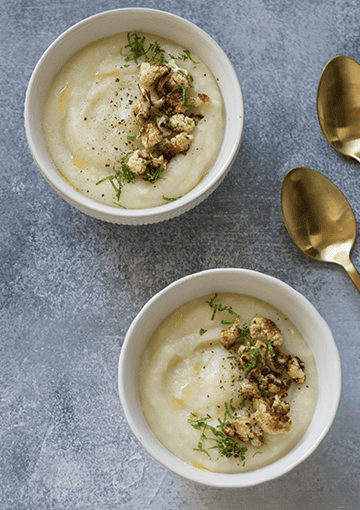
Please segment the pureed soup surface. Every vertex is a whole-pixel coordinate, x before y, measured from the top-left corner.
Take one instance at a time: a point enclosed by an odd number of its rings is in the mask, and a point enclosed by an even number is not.
[[[130,49],[123,49],[129,43],[125,32],[94,42],[76,53],[62,68],[54,79],[45,104],[43,118],[43,130],[49,152],[60,174],[79,192],[101,203],[112,205],[117,204],[130,209],[146,208],[162,205],[187,193],[198,184],[216,160],[222,142],[224,129],[224,110],[222,97],[215,78],[207,66],[195,55],[184,52],[184,48],[160,37],[147,34],[138,34],[146,37],[145,47],[156,42],[165,50],[164,56],[168,62],[173,57],[190,55],[191,58],[175,59],[175,67],[179,67],[181,73],[187,72],[190,79],[186,94],[195,98],[200,93],[210,97],[210,104],[195,107],[188,110],[187,114],[204,116],[196,124],[191,134],[194,138],[188,150],[172,158],[166,170],[156,182],[151,182],[136,174],[134,182],[124,184],[119,202],[111,182],[107,180],[97,185],[99,181],[114,173],[113,168],[120,169],[119,163],[126,154],[142,147],[138,137],[142,122],[134,116],[133,108],[141,96],[139,89],[139,65],[144,61],[143,57],[136,62],[124,60]],[[174,136],[179,132],[178,125],[170,126],[164,122],[161,129],[166,125]]]
[[[215,302],[231,307],[240,317],[240,322],[249,324],[254,317],[265,317],[273,321],[281,331],[284,341],[280,348],[282,352],[297,356],[305,363],[306,377],[304,384],[291,383],[286,399],[291,407],[289,414],[292,424],[290,433],[274,435],[265,434],[265,444],[259,447],[246,444],[245,465],[238,458],[219,456],[217,449],[209,449],[215,442],[203,441],[203,448],[207,450],[211,458],[204,452],[195,451],[199,443],[201,432],[190,425],[189,418],[211,416],[210,424],[216,426],[218,417],[224,418],[224,403],[232,403],[233,408],[238,408],[243,398],[239,393],[241,383],[233,376],[236,363],[232,354],[219,343],[220,331],[228,328],[220,321],[235,319],[228,311],[216,312],[214,319],[209,304],[214,295],[197,298],[178,308],[160,324],[148,342],[142,356],[139,385],[141,402],[145,418],[161,443],[171,452],[192,466],[216,472],[242,472],[255,469],[275,461],[291,450],[303,435],[309,425],[315,408],[317,395],[317,373],[313,355],[304,338],[287,317],[266,302],[244,295],[218,293]]]

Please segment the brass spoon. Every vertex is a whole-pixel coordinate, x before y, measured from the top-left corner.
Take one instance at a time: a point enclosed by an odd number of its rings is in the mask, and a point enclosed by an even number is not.
[[[360,275],[353,265],[350,260],[350,253],[356,237],[356,221],[352,209],[341,191],[327,178],[318,172],[307,167],[297,167],[289,171],[284,178],[281,194],[281,206],[285,225],[293,241],[302,252],[312,258],[320,261],[337,263],[345,269],[360,293]]]
[[[337,56],[330,60],[325,67],[321,75],[318,87],[317,98],[317,109],[319,122],[323,133],[326,139],[333,148],[345,155],[353,158],[360,162],[360,65],[351,58],[343,56]]]

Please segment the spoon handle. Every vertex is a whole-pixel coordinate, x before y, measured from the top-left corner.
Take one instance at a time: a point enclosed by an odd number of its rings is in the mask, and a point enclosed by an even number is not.
[[[355,285],[358,291],[360,292],[360,274],[349,259],[343,266]]]

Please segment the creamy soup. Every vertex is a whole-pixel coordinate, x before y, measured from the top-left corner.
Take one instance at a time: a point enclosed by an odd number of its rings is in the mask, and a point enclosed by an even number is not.
[[[189,77],[186,98],[203,94],[210,98],[209,102],[191,108],[188,113],[199,118],[191,134],[193,138],[189,148],[172,158],[160,179],[153,183],[136,174],[134,181],[122,186],[120,200],[109,180],[101,181],[121,168],[120,162],[128,152],[143,148],[139,139],[139,121],[134,114],[134,106],[139,100],[139,67],[144,58],[127,62],[125,56],[129,54],[127,33],[121,33],[95,42],[78,52],[64,65],[55,78],[46,99],[43,117],[43,130],[49,153],[62,177],[81,193],[100,203],[134,209],[158,206],[184,195],[197,185],[216,160],[222,142],[224,129],[224,110],[222,97],[215,78],[207,66],[195,55],[188,53],[184,48],[164,39],[147,34],[145,45],[157,42],[164,53],[166,61],[174,61],[173,67]],[[177,124],[170,128],[175,132]]]
[[[311,420],[316,405],[317,389],[317,374],[314,358],[305,340],[289,319],[278,310],[263,301],[243,295],[220,293],[215,300],[228,308],[214,315],[209,305],[213,296],[207,296],[193,300],[177,309],[160,324],[150,339],[142,356],[139,385],[142,408],[146,419],[158,439],[169,451],[195,467],[216,472],[241,472],[258,468],[275,461],[293,448],[305,432]],[[209,423],[216,427],[218,418],[224,419],[224,403],[230,403],[236,409],[240,408],[243,398],[240,394],[241,377],[237,377],[237,364],[231,351],[226,350],[220,343],[220,332],[228,327],[221,322],[235,319],[227,310],[231,307],[239,316],[240,324],[249,324],[254,317],[265,317],[273,321],[280,330],[284,340],[280,351],[299,357],[305,364],[306,375],[305,382],[299,384],[293,381],[287,392],[286,400],[290,405],[289,417],[292,423],[291,430],[288,434],[265,435],[265,443],[260,447],[246,444],[245,463],[238,458],[219,456],[216,449],[208,449],[215,443],[205,440],[202,444],[209,454],[193,449],[198,447],[201,431],[195,429],[188,421],[195,417],[211,417]]]

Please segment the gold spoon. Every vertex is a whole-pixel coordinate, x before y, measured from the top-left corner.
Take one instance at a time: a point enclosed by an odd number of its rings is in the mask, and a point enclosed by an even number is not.
[[[289,171],[284,178],[281,194],[281,206],[285,225],[293,241],[302,252],[312,258],[320,261],[337,263],[345,269],[360,293],[360,275],[353,265],[350,260],[350,253],[356,237],[356,222],[354,214],[347,200],[338,188],[326,177],[314,170],[304,167],[297,167]]]
[[[317,109],[319,122],[323,133],[326,139],[333,148],[345,155],[353,158],[360,162],[360,65],[351,58],[343,56],[337,56],[330,60],[326,65],[321,75],[318,87],[317,98]]]

